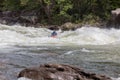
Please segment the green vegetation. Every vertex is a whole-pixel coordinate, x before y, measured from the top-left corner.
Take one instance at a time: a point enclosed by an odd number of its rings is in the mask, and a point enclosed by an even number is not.
[[[120,0],[0,0],[0,11],[15,11],[36,10],[39,17],[39,23],[44,24],[58,24],[56,25],[62,24],[66,22],[75,22],[73,23],[88,22],[93,23],[98,21],[105,21],[109,19],[110,17],[110,11],[117,8],[120,8]]]

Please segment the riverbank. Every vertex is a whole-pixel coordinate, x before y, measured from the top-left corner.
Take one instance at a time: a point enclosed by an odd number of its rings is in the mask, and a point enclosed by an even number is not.
[[[86,25],[91,26],[102,28],[106,28],[107,21],[103,21],[99,19],[98,20],[96,19],[91,19],[93,18],[85,20],[84,20],[77,23],[67,22],[66,22],[62,24],[56,25],[52,24],[54,25],[48,24],[40,23],[39,19],[40,20],[38,15],[33,15],[36,14],[35,11],[3,11],[5,12],[0,12],[0,22],[1,24],[10,25],[14,25],[18,24],[22,26],[30,27],[41,28],[46,28],[52,30],[56,30],[60,29],[64,31],[69,30],[74,30],[78,28],[82,28],[81,27]]]
[[[58,30],[60,29],[64,31],[69,30],[74,30],[78,28],[81,28],[83,26],[88,25],[88,27],[93,26],[93,27],[104,28],[120,28],[120,10],[119,8],[115,10],[112,10],[111,13],[111,17],[108,21],[104,20],[99,19],[101,18],[94,17],[90,15],[87,16],[89,17],[79,22],[75,23],[70,22],[66,22],[62,24],[57,25],[53,24],[53,25],[49,23],[50,24],[45,24],[44,22],[42,23],[40,22],[39,15],[35,15],[38,13],[34,10],[26,11],[4,11],[2,12],[1,10],[0,15],[0,23],[3,24],[10,25],[14,25],[18,24],[22,26],[30,27],[41,28],[46,28],[52,30]]]
[[[78,28],[80,28],[85,25],[87,25],[101,28],[105,28],[106,26],[106,22],[102,22],[93,20],[83,21],[79,23],[66,22],[66,23],[60,25],[56,25],[44,24],[39,23],[39,21],[37,19],[38,16],[33,16],[27,13],[26,14],[24,13],[26,15],[21,14],[23,13],[16,12],[7,11],[3,12],[0,12],[0,22],[1,24],[10,25],[14,25],[18,24],[22,26],[30,27],[41,28],[46,28],[52,30],[59,30],[60,29],[64,31],[69,30],[74,30]]]
[[[60,28],[64,30],[70,30],[71,28],[69,29],[65,27],[61,26],[69,22],[73,23],[75,28],[72,28],[73,30],[76,29],[76,23],[78,28],[84,25],[90,25],[102,28],[109,28],[113,27],[116,28],[120,28],[119,26],[120,24],[120,19],[118,16],[118,14],[119,10],[113,11],[113,17],[111,17],[111,11],[116,9],[120,7],[119,2],[120,1],[108,1],[104,0],[100,1],[91,1],[89,2],[85,0],[75,1],[77,0],[70,0],[72,1],[66,0],[59,1],[53,0],[34,0],[36,1],[30,0],[21,0],[15,1],[17,0],[13,0],[5,1],[7,0],[4,0],[0,1],[0,23],[10,25],[19,24],[23,26],[30,27],[30,26],[37,27],[44,27],[50,29],[57,28],[55,27]],[[117,16],[114,16],[114,12],[116,14],[117,12]]]

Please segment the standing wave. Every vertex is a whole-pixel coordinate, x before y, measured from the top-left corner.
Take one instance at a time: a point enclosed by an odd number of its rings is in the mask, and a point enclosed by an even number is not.
[[[85,26],[74,31],[65,31],[63,32],[59,30],[58,32],[57,30],[58,35],[57,38],[54,38],[50,37],[50,36],[52,32],[51,30],[44,28],[25,27],[23,26],[18,25],[10,26],[0,24],[0,43],[1,43],[0,45],[39,45],[37,46],[46,45],[52,45],[50,44],[55,45],[100,45],[115,44],[119,43],[120,39],[120,30],[118,29],[113,29],[115,28],[109,29],[102,29],[94,27],[87,27]]]

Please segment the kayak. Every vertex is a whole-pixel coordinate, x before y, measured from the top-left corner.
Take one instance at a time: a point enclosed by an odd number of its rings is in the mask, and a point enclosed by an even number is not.
[[[50,36],[53,38],[57,38],[57,36]]]

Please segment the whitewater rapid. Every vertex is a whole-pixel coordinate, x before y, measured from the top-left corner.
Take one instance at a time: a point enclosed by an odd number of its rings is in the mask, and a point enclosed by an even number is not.
[[[102,29],[94,27],[89,27],[85,26],[74,31],[66,31],[62,32],[61,30],[57,31],[58,35],[57,38],[51,38],[50,36],[52,32],[51,30],[44,28],[25,27],[19,25],[11,26],[4,25],[0,24],[0,40],[1,46],[10,45],[26,45],[30,46],[28,45],[34,46],[39,45],[37,46],[46,45],[60,45],[58,46],[65,45],[102,45],[115,44],[119,44],[120,40],[120,30],[118,29]]]
[[[41,63],[52,62],[67,63],[84,67],[84,68],[92,70],[96,72],[103,73],[110,75],[112,75],[113,80],[120,80],[119,74],[120,74],[119,70],[120,70],[119,66],[120,62],[120,29],[113,29],[115,28],[107,29],[101,29],[96,27],[92,27],[84,26],[74,31],[63,31],[59,30],[57,31],[58,35],[57,38],[54,38],[50,37],[52,30],[46,29],[47,28],[42,28],[26,27],[18,25],[11,26],[5,25],[0,24],[0,60],[7,61],[6,64],[8,67],[7,69],[3,69],[3,74],[5,74],[11,80],[15,79],[16,80],[16,75],[14,75],[13,76],[14,72],[18,72],[17,70],[21,69],[21,65],[27,67],[28,65],[32,66],[33,65],[37,65]],[[17,79],[20,80],[29,80],[31,79],[22,78]],[[113,79],[114,75],[117,75],[117,77]],[[12,78],[11,77],[12,74]]]

